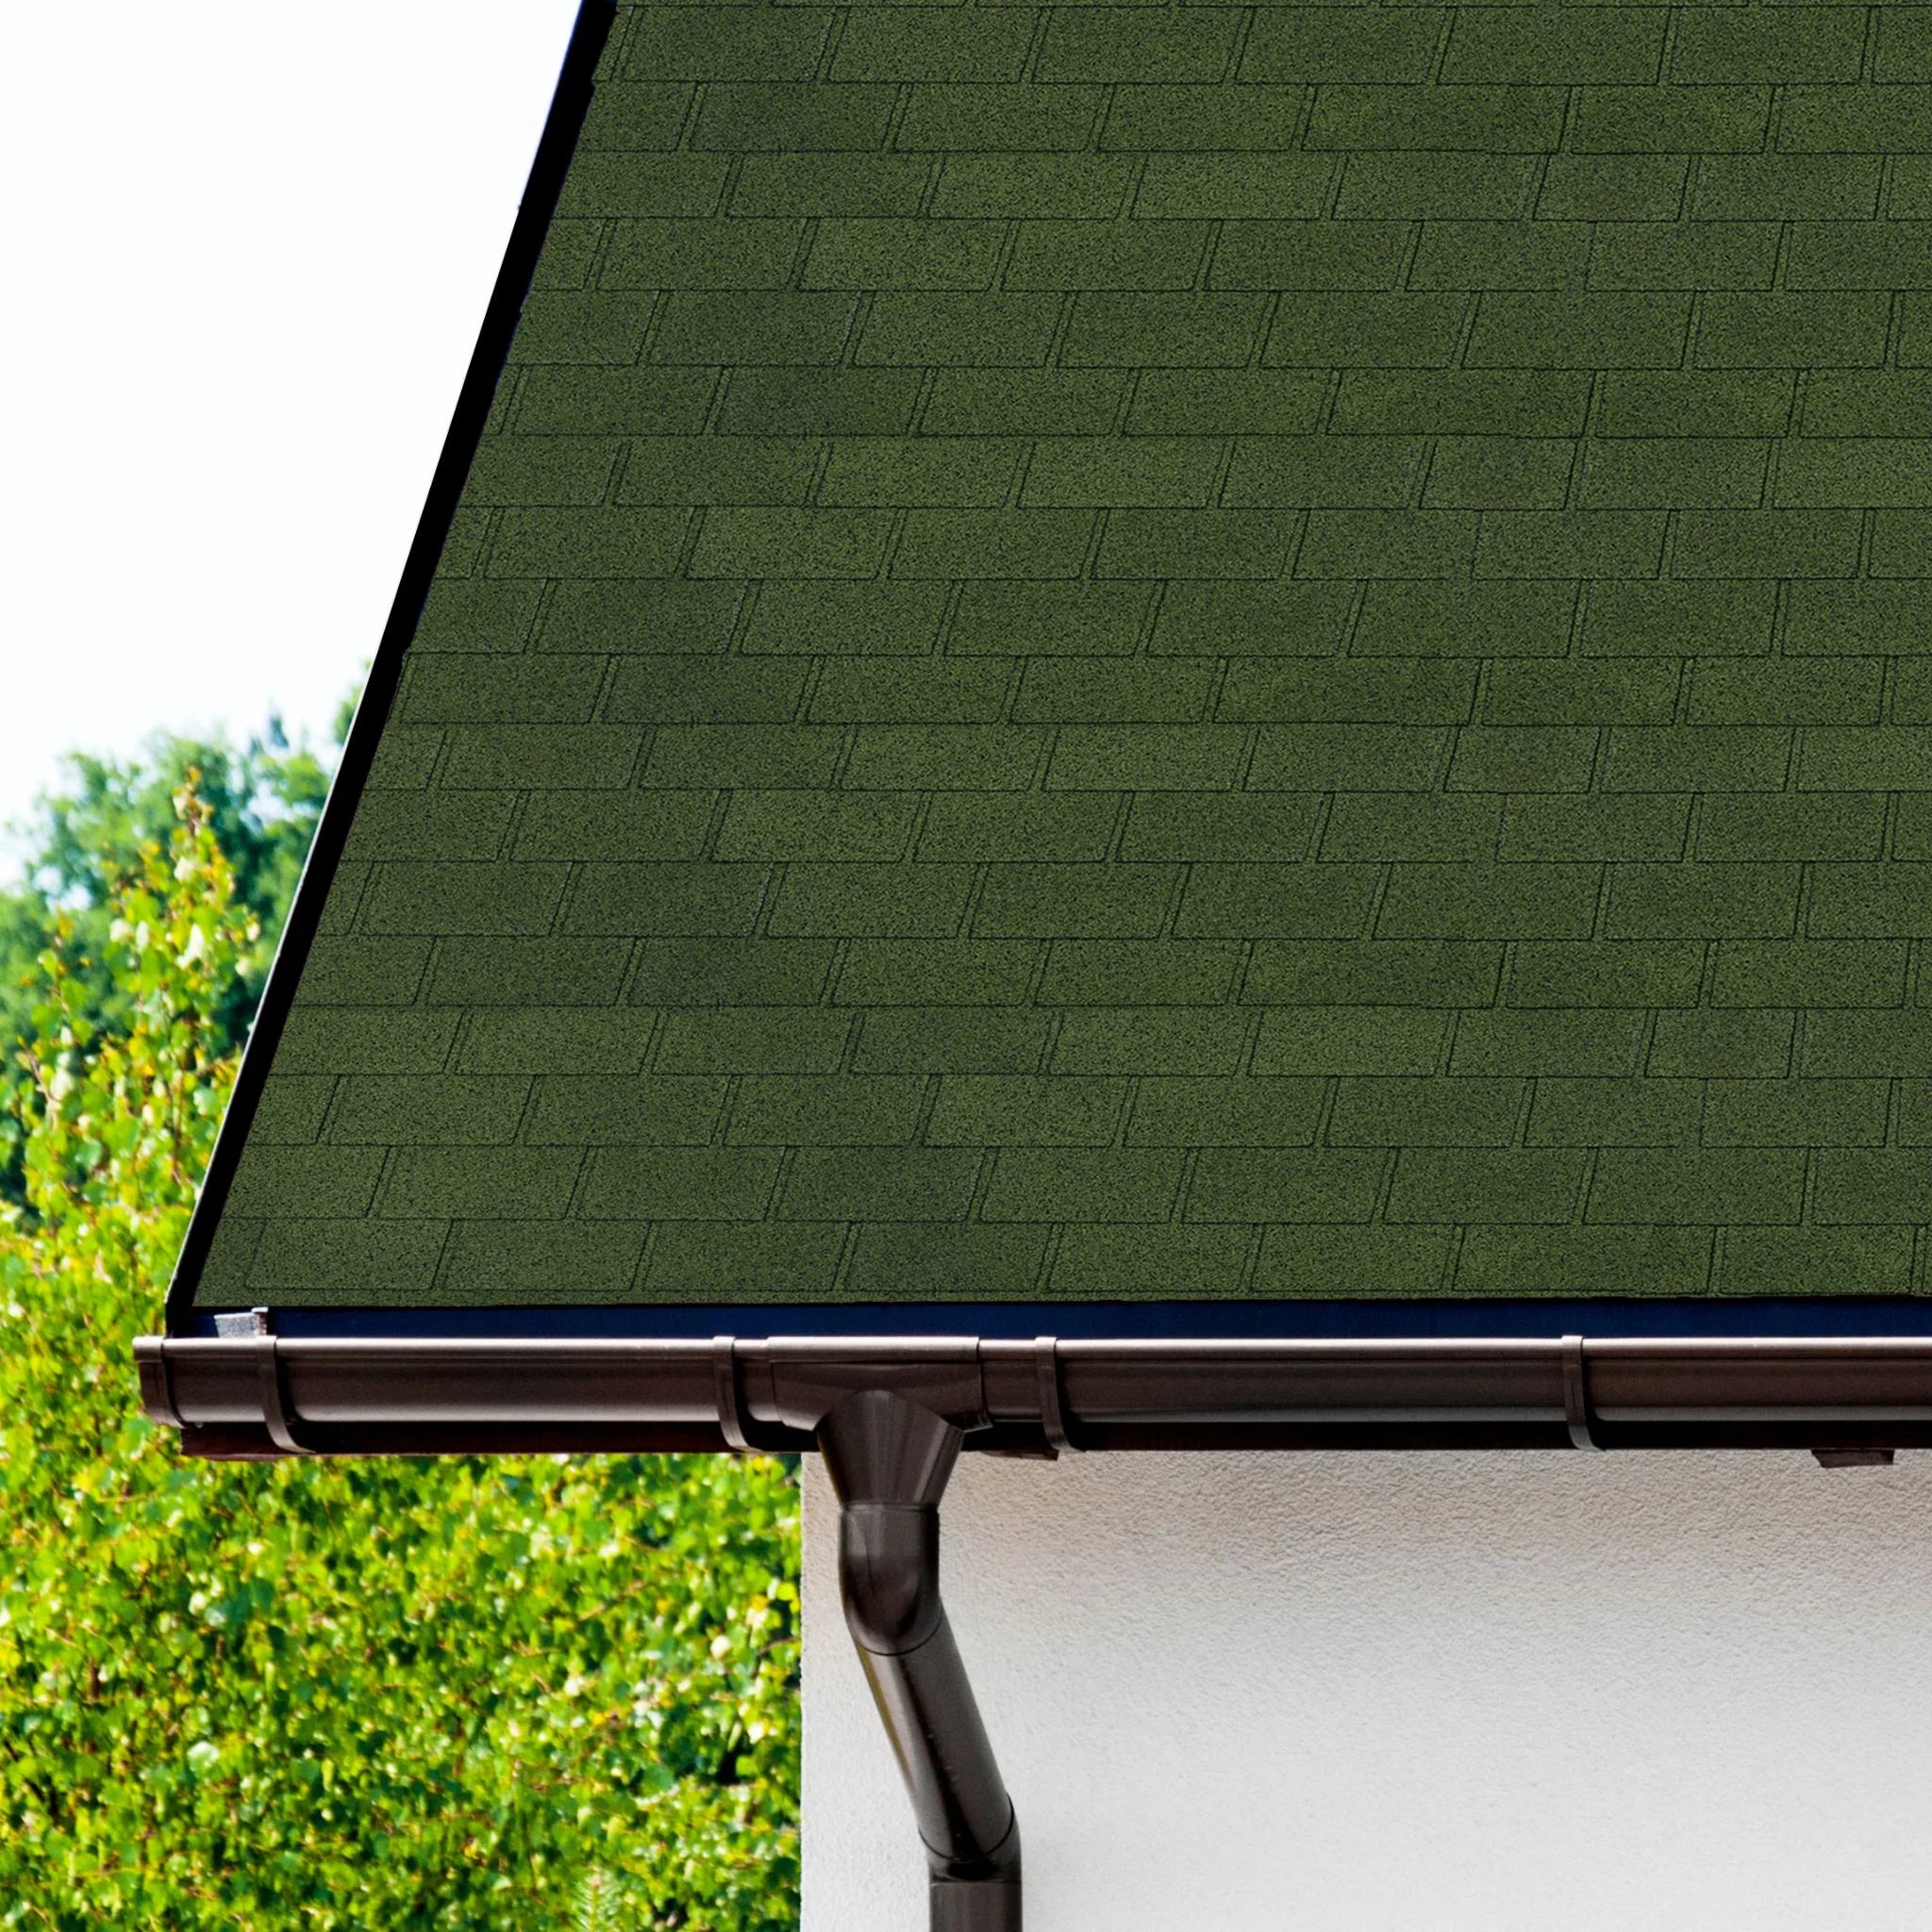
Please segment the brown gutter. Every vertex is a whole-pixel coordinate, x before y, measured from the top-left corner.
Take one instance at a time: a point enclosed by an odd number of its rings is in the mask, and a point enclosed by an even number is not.
[[[844,1394],[885,1389],[942,1417],[980,1451],[1045,1455],[1056,1449],[1792,1448],[1840,1452],[1932,1446],[1932,1338],[1206,1341],[1077,1340],[721,1338],[714,1341],[388,1340],[258,1336],[144,1339],[135,1345],[145,1406],[155,1420],[181,1428],[190,1453],[224,1455],[811,1449],[823,1419]]]

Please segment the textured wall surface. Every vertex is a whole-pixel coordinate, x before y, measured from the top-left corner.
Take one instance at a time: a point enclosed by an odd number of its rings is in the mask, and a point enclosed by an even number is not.
[[[1932,1767],[1924,1749],[1932,1712],[1926,1604],[1932,1600],[1932,1457],[1907,1457],[1891,1472],[1820,1473],[1805,1456],[1106,1457],[1044,1466],[965,1460],[944,1503],[944,1591],[1025,1832],[1028,1932],[1920,1932],[1932,1896]],[[807,1465],[805,1932],[912,1932],[923,1925],[923,1870],[906,1803],[839,1617],[833,1505],[815,1458]]]
[[[1920,969],[1932,886],[1932,12],[1890,6],[693,6],[622,8],[577,156],[204,1282],[203,1304],[1914,1291],[1932,1258],[1932,1008]]]

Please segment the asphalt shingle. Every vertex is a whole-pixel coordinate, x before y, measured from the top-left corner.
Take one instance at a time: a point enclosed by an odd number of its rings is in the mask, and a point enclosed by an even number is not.
[[[1932,1096],[1932,8],[1888,7],[819,7],[626,3],[377,756],[298,986],[198,1298],[201,1306],[1458,1294],[1896,1293],[1924,1289]]]

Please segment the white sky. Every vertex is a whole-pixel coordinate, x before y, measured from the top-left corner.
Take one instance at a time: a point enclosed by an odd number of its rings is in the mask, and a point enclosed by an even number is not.
[[[497,268],[575,15],[574,0],[334,0],[326,7],[265,7],[260,0],[100,0],[93,6],[16,6],[0,13],[0,823],[19,819],[71,748],[127,754],[156,728],[254,730],[275,708],[322,743],[340,700],[375,650]],[[0,883],[18,874],[18,851],[0,840]]]

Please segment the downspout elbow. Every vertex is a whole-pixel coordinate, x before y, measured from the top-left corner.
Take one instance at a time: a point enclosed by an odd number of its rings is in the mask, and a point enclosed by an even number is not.
[[[902,1656],[919,1649],[932,1639],[944,1615],[938,1582],[939,1529],[937,1510],[931,1507],[868,1503],[850,1506],[841,1511],[840,1579],[845,1618],[853,1639],[861,1650],[874,1656]]]
[[[930,1874],[928,1896],[929,1932],[1020,1932],[1023,1924],[1023,1879],[1020,1832],[1015,1815],[1005,1839],[983,1860],[964,1867],[927,1847]]]

